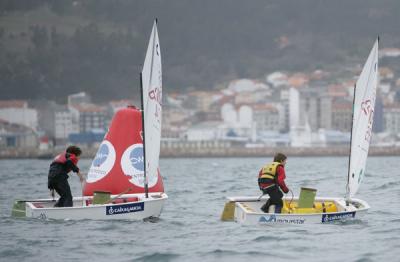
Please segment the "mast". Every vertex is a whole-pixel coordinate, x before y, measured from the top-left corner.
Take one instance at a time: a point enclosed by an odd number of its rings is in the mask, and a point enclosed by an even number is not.
[[[141,106],[142,124],[142,133],[143,151],[144,175],[144,183],[145,197],[148,198],[148,184],[146,170],[146,165],[147,165],[146,161],[146,157],[145,134],[145,123],[144,118],[145,120],[144,109],[143,88],[142,73],[140,73],[140,83],[141,101]]]
[[[350,147],[349,151],[348,170],[348,177],[346,189],[346,205],[349,205],[350,195],[350,190],[349,186],[351,173],[350,175],[350,165],[351,161],[352,145],[353,130],[354,120],[354,109],[355,105],[356,89],[356,84],[354,84],[353,101],[352,106],[353,104],[352,113],[352,120],[350,136]]]

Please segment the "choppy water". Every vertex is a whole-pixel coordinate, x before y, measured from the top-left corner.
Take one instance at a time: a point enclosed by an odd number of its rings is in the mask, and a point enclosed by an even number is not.
[[[259,195],[256,179],[259,168],[270,159],[254,158],[181,159],[162,159],[160,165],[169,199],[158,222],[102,221],[47,221],[32,219],[17,219],[10,217],[13,200],[17,198],[32,198],[47,197],[46,180],[49,161],[41,160],[0,160],[0,204],[1,208],[0,221],[0,261],[7,261],[218,261],[330,261],[399,261],[400,253],[400,188],[399,169],[400,157],[369,157],[366,176],[357,197],[366,200],[372,207],[370,211],[363,219],[344,223],[313,225],[292,225],[244,226],[231,222],[223,222],[219,220],[226,196],[241,195]],[[289,158],[287,166],[287,184],[297,195],[301,186],[317,188],[319,196],[343,196],[344,192],[348,160],[344,157],[323,157],[319,158]],[[69,180],[74,194],[80,196],[81,188],[76,176]],[[91,161],[83,161],[79,164],[83,170],[87,170]]]

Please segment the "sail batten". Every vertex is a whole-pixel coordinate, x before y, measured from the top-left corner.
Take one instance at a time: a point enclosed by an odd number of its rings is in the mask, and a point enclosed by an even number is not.
[[[353,197],[356,193],[363,178],[365,173],[366,161],[372,136],[372,130],[376,93],[378,82],[378,40],[376,40],[355,86],[353,108],[353,121],[351,133],[351,145],[348,176],[347,198]]]

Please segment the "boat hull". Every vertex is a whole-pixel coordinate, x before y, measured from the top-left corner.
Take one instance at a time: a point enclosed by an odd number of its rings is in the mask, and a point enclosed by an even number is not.
[[[17,213],[21,216],[33,218],[48,219],[79,220],[83,219],[100,220],[142,220],[148,218],[160,216],[165,200],[169,197],[164,193],[150,193],[149,198],[145,198],[143,194],[129,194],[118,196],[116,203],[98,204],[91,204],[93,197],[76,197],[73,199],[74,205],[73,207],[53,207],[55,202],[51,199],[46,199],[30,200],[25,201],[25,211],[21,210],[13,210],[13,214]]]
[[[241,224],[249,225],[270,224],[316,224],[347,220],[361,217],[370,207],[365,201],[358,199],[352,199],[350,204],[348,206],[343,198],[324,198],[322,197],[314,199],[316,203],[326,202],[327,201],[335,203],[337,209],[334,213],[329,211],[314,213],[310,212],[300,213],[265,213],[261,210],[261,206],[265,203],[268,198],[264,197],[260,199],[257,197],[229,197],[227,202],[226,207],[222,216],[222,220],[229,221],[229,220],[237,222]],[[284,198],[285,201],[297,201],[299,198]],[[227,214],[224,212],[230,212],[232,214]]]

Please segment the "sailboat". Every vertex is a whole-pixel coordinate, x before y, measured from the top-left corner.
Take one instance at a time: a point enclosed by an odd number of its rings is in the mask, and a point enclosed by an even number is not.
[[[156,20],[153,25],[149,43],[142,71],[140,75],[141,89],[141,110],[133,106],[129,106],[116,112],[110,125],[109,130],[99,148],[89,170],[86,182],[83,188],[82,197],[73,197],[73,207],[54,207],[55,199],[17,200],[14,204],[12,214],[15,216],[48,219],[119,219],[140,220],[148,218],[159,217],[162,211],[163,206],[168,197],[164,190],[163,182],[159,170],[159,162],[161,131],[162,103],[162,78],[161,55]]]
[[[255,196],[233,197],[228,197],[221,218],[224,221],[235,221],[239,223],[252,225],[257,224],[308,224],[323,223],[358,218],[367,212],[370,207],[366,201],[354,197],[364,177],[367,158],[371,139],[374,111],[376,92],[378,81],[378,51],[379,37],[375,42],[373,47],[354,88],[353,112],[349,159],[346,190],[345,197],[316,197],[316,190],[311,188],[302,188],[299,197],[283,197],[284,204],[281,213],[264,213],[261,209],[262,205],[267,201],[268,197],[264,196],[260,197]]]

